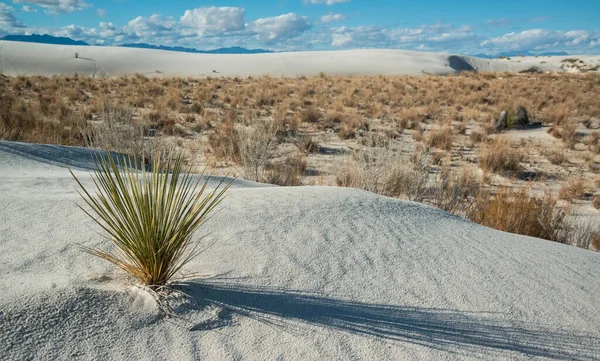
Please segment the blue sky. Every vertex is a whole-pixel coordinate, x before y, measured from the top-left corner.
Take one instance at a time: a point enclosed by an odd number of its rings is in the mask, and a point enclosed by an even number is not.
[[[519,0],[490,1],[486,0],[422,1],[386,0],[258,0],[251,1],[231,0],[226,1],[154,0],[138,1],[126,0],[13,0],[0,2],[0,35],[42,33],[82,40],[94,45],[116,45],[124,43],[144,42],[159,45],[176,45],[207,49],[219,47],[238,46],[276,50],[319,50],[365,48],[388,48],[474,54],[526,50],[531,52],[566,51],[570,53],[600,54],[600,0]]]

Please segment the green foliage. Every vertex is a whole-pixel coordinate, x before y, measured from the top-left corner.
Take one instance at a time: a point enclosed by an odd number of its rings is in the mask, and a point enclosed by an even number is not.
[[[126,156],[119,158],[107,152],[96,156],[96,169],[92,178],[97,189],[95,195],[91,194],[71,171],[80,188],[78,192],[91,209],[80,208],[89,216],[109,235],[105,236],[115,247],[114,251],[108,252],[101,249],[83,247],[87,252],[113,263],[141,282],[153,288],[166,285],[188,263],[199,253],[198,244],[192,241],[192,235],[201,226],[208,216],[223,199],[230,184],[222,187],[222,180],[215,189],[208,193],[207,188],[210,178],[201,183],[201,176],[197,180],[188,172],[182,173],[183,160],[181,155],[167,162],[165,168],[160,166],[159,157],[154,161],[149,170],[140,169],[137,158]]]

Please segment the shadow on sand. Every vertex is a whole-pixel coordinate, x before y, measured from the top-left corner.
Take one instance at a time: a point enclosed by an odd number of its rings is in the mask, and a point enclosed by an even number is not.
[[[591,360],[600,356],[600,339],[595,335],[583,334],[566,330],[561,331],[507,319],[500,314],[464,312],[453,310],[364,303],[326,297],[294,291],[250,287],[241,285],[212,282],[189,282],[182,285],[182,290],[193,298],[197,307],[202,308],[212,305],[219,305],[231,315],[245,316],[292,332],[299,327],[297,321],[339,331],[395,342],[406,342],[455,353],[469,353],[489,356],[490,352],[516,352],[533,357],[544,357],[567,360]],[[223,323],[218,328],[231,324],[222,313]],[[197,326],[196,330],[207,328]]]

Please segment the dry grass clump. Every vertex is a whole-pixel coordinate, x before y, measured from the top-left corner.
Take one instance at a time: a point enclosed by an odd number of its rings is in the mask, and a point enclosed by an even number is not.
[[[268,183],[283,186],[297,186],[301,185],[303,175],[306,168],[306,156],[300,152],[295,152],[294,154],[287,156],[282,159],[274,161],[267,165],[264,171],[263,182]]]
[[[545,154],[547,158],[552,164],[557,165],[561,165],[567,162],[567,155],[565,151],[563,150],[557,149],[554,149],[550,150]]]
[[[132,110],[128,106],[116,105],[106,102],[103,106],[98,120],[87,124],[83,131],[85,138],[85,145],[94,148],[120,152],[131,155],[136,155],[140,160],[146,155],[155,153],[152,140],[146,140],[144,135],[145,131],[144,126],[134,121]]]
[[[485,171],[496,173],[505,172],[515,172],[520,170],[520,162],[524,159],[524,155],[521,150],[512,148],[510,140],[504,139],[496,139],[491,142],[483,146],[480,154],[479,163],[480,167]]]
[[[566,211],[556,208],[557,200],[548,194],[539,198],[530,195],[528,189],[523,189],[515,191],[502,186],[499,191],[492,197],[482,194],[478,202],[478,210],[473,216],[473,220],[479,224],[503,231],[566,243],[564,233],[567,228]]]
[[[98,155],[96,159],[96,169],[93,179],[98,191],[90,193],[72,173],[80,188],[80,194],[90,209],[80,208],[89,216],[107,233],[107,237],[116,248],[111,252],[96,248],[83,248],[88,252],[112,263],[152,289],[157,290],[173,281],[175,277],[199,252],[198,245],[192,240],[192,236],[222,200],[229,185],[222,187],[220,183],[216,189],[207,193],[208,179],[201,185],[201,176],[197,179],[189,173],[183,173],[183,158],[179,155],[173,162],[169,161],[166,168],[161,168],[158,160],[153,161],[150,172],[138,164],[137,159],[124,156],[118,160],[108,151],[105,155]],[[164,169],[172,169],[171,173]]]
[[[594,208],[599,209],[600,209],[600,196],[594,196],[594,198],[592,200],[592,204]]]
[[[451,213],[459,215],[470,219],[478,204],[476,204],[478,197],[482,191],[482,185],[475,172],[470,168],[465,167],[458,171],[453,171],[448,165],[441,169],[430,193],[430,197],[428,201],[432,204]]]
[[[560,135],[561,139],[567,144],[570,149],[574,149],[575,145],[580,141],[580,136],[577,130],[577,122],[570,122],[562,126],[562,131]]]
[[[428,135],[425,139],[425,142],[428,146],[446,150],[448,151],[452,149],[453,141],[453,137],[452,128],[448,126],[445,126],[438,130],[430,131]]]
[[[590,137],[588,147],[592,152],[600,154],[600,132],[593,132]]]
[[[564,184],[559,193],[559,199],[570,201],[583,199],[586,193],[586,189],[585,182],[581,179],[574,178],[569,180]]]
[[[402,153],[387,147],[370,147],[353,151],[350,160],[346,162],[338,174],[336,180],[337,186],[357,188],[392,197],[403,197],[416,201],[422,201],[426,196],[429,182],[431,166],[431,156],[427,150],[418,150],[411,156]]]

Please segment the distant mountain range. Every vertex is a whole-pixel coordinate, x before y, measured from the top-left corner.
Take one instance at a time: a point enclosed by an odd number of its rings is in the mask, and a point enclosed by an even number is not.
[[[235,47],[221,48],[210,50],[200,50],[193,48],[189,48],[177,46],[173,47],[169,46],[145,44],[146,43],[133,43],[129,44],[117,45],[121,47],[136,48],[151,49],[171,51],[192,53],[213,54],[247,54],[268,53],[272,53],[273,51],[261,49],[248,49],[240,47]],[[56,37],[49,35],[43,35],[33,34],[31,35],[8,35],[0,38],[0,40],[39,43],[49,44],[68,45],[89,46],[88,43],[81,41],[77,41],[67,37]]]
[[[143,43],[134,43],[130,44],[123,44],[118,46],[122,47],[139,48],[173,51],[193,53],[212,54],[246,54],[269,53],[273,53],[273,51],[261,49],[248,49],[240,47],[235,47],[221,48],[210,50],[200,50],[193,48],[189,48],[177,46],[174,47],[159,45],[160,46]]]
[[[144,43],[130,43],[116,46],[122,47],[163,50],[169,51],[193,53],[208,54],[246,54],[273,53],[273,51],[262,49],[248,49],[240,47],[233,47],[221,48],[210,50],[202,50],[178,46],[173,46],[155,45]],[[31,35],[8,35],[0,38],[0,40],[38,43],[51,44],[66,45],[89,46],[89,44],[83,41],[79,41],[66,37],[57,37],[45,34],[43,35],[33,34]],[[482,53],[471,55],[476,57],[485,58],[512,57],[521,56],[566,56],[570,54],[563,52],[554,52],[532,53],[526,50],[517,51],[503,52],[496,54],[484,54]]]
[[[49,35],[43,35],[33,34],[31,35],[8,35],[0,38],[0,40],[13,41],[26,42],[37,43],[52,44],[67,45],[88,46],[89,44],[82,41],[77,41],[67,37],[56,37]]]
[[[471,56],[482,58],[493,58],[491,59],[502,57],[530,56],[566,56],[570,54],[563,52],[550,52],[536,53],[532,53],[526,50],[517,51],[503,52],[496,54],[475,54]]]

